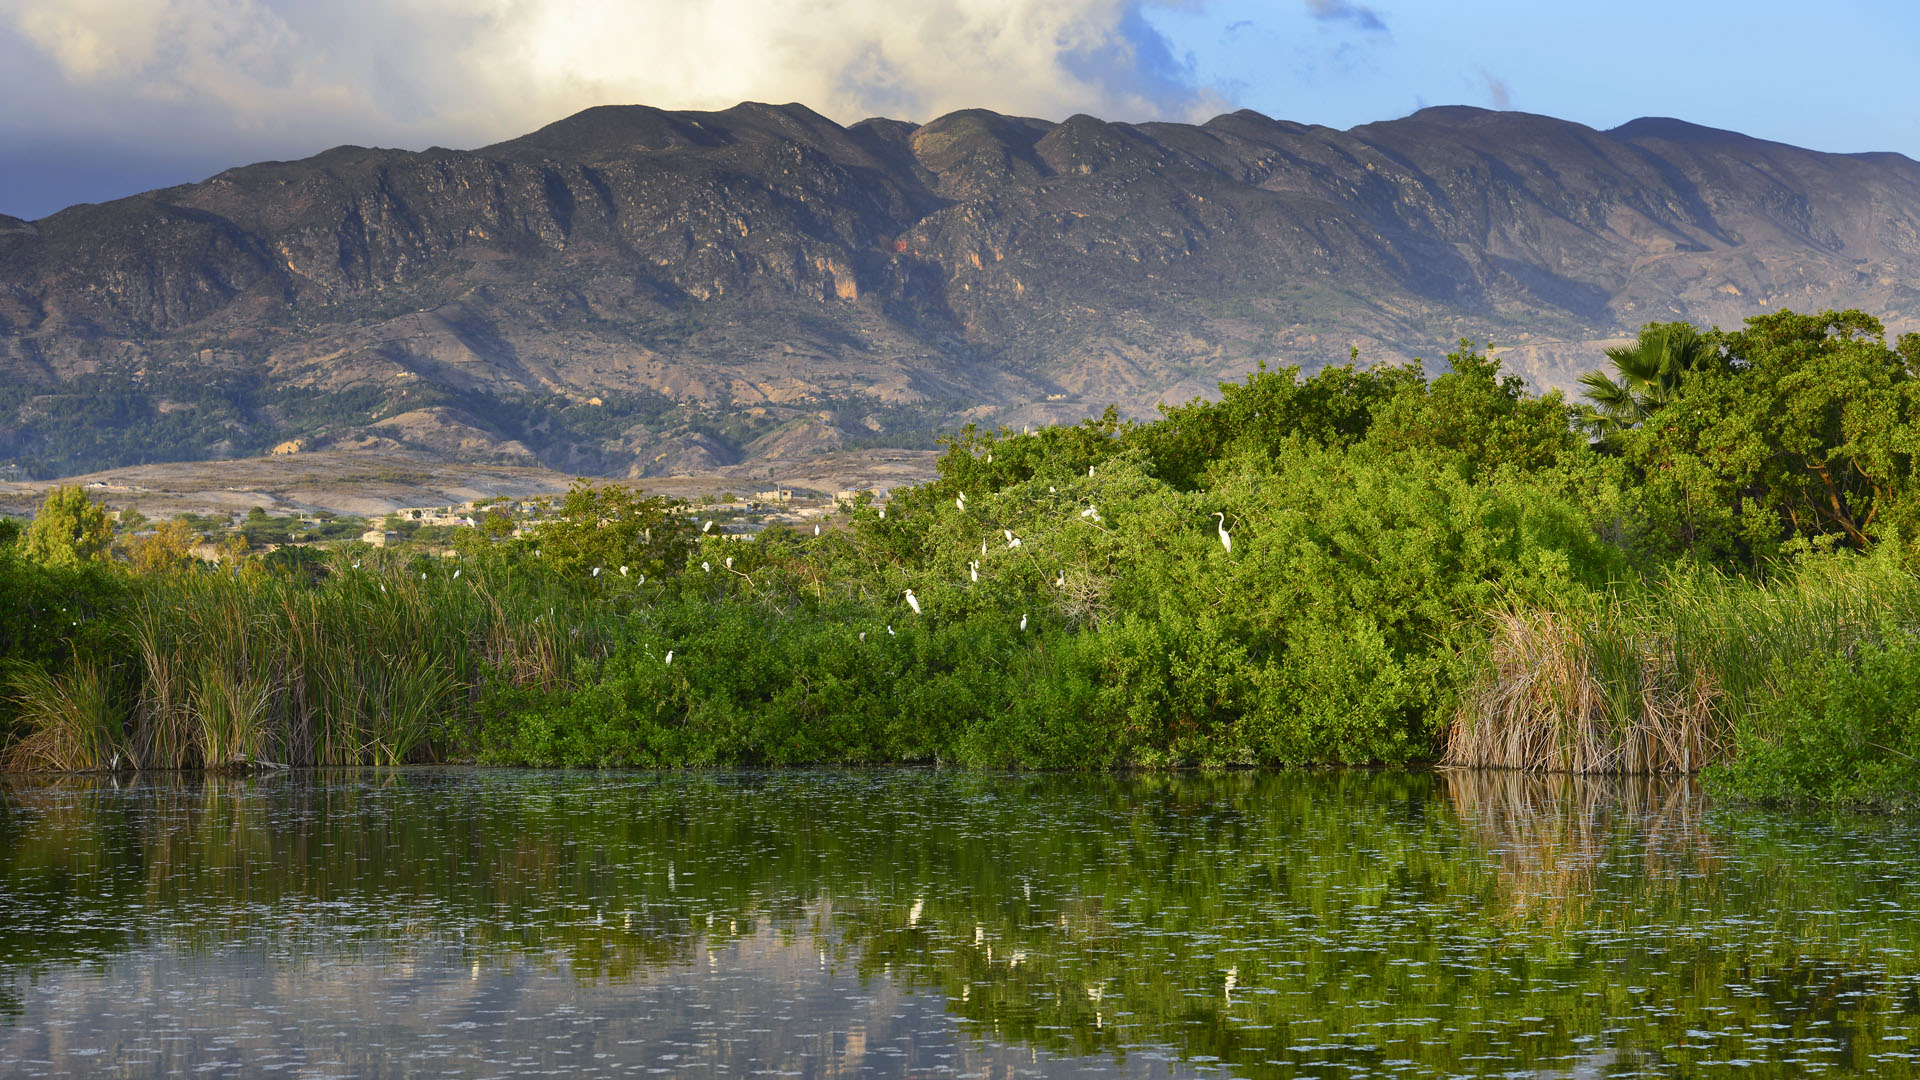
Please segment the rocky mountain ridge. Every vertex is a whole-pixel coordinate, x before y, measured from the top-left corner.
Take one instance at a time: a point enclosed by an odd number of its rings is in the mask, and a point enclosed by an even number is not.
[[[1463,336],[1495,341],[1510,365],[1545,385],[1566,385],[1610,343],[1653,318],[1725,324],[1773,308],[1863,307],[1906,327],[1920,314],[1920,164],[1895,154],[1822,154],[1666,119],[1640,119],[1605,132],[1537,115],[1446,106],[1342,132],[1238,111],[1198,125],[1109,123],[1082,114],[1057,123],[969,109],[919,125],[878,118],[843,127],[801,106],[748,104],[713,114],[601,106],[490,148],[413,152],[340,147],[305,160],[247,165],[195,183],[0,226],[0,461],[48,474],[143,461],[394,446],[459,460],[538,463],[575,472],[655,476],[858,446],[915,446],[966,420],[1015,424],[1077,419],[1115,402],[1132,415],[1207,391],[1257,364],[1433,359]]]

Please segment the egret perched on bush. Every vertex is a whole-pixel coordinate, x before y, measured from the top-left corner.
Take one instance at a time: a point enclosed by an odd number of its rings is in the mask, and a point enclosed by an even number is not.
[[[1224,512],[1216,512],[1216,517],[1219,518],[1218,529],[1218,535],[1227,553],[1231,554],[1232,544],[1230,535],[1224,526]]]
[[[1028,618],[1024,612],[1020,618],[1019,629],[1023,631],[1027,628]]]
[[[675,651],[669,649],[664,658],[664,663],[666,666],[670,666]]]
[[[961,512],[964,513],[966,509],[965,504],[965,496],[962,492],[955,500],[957,509]]]
[[[626,564],[619,567],[619,573],[624,577],[629,575],[629,568]]]
[[[704,534],[710,531],[713,523],[711,519],[707,519],[703,525],[701,531]]]
[[[904,597],[907,604],[917,616],[921,613],[920,605],[911,588],[904,591]]]
[[[724,561],[724,567],[730,570],[733,564],[733,557],[729,556]]]
[[[709,562],[703,561],[701,565],[704,572],[711,574],[711,567]]]
[[[602,567],[597,566],[592,569],[591,576],[597,578],[602,571]]]
[[[976,583],[979,579],[978,569],[979,563],[976,561],[970,561],[969,565],[970,569],[970,577],[971,581]]]

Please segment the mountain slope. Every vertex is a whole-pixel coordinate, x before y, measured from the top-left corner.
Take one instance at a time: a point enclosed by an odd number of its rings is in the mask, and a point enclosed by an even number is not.
[[[1611,340],[1654,318],[1728,324],[1771,307],[1861,306],[1901,322],[1920,315],[1920,165],[1899,155],[1826,155],[1660,118],[1603,132],[1547,117],[1449,106],[1343,132],[1238,112],[1200,124],[1114,124],[1079,115],[1058,123],[968,110],[918,126],[882,118],[842,127],[801,106],[748,104],[714,114],[603,106],[478,151],[337,148],[300,162],[267,162],[111,203],[76,206],[35,222],[0,220],[0,456],[42,471],[323,446],[408,445],[460,460],[541,461],[556,468],[630,476],[688,471],[806,450],[923,443],[934,429],[971,419],[1018,424],[1083,416],[1115,401],[1134,414],[1201,392],[1263,360],[1303,363],[1436,357],[1462,335],[1510,346],[1509,363],[1542,382],[1564,385]]]

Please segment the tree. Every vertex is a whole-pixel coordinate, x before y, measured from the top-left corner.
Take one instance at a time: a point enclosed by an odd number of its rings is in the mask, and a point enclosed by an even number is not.
[[[528,542],[565,574],[590,573],[593,566],[611,570],[624,565],[631,571],[656,577],[683,564],[692,548],[692,526],[672,511],[679,504],[662,497],[648,497],[620,484],[597,486],[582,478],[571,486],[558,507],[550,507],[543,520],[530,527]]]
[[[1884,536],[1920,540],[1920,385],[1903,350],[1887,347],[1879,321],[1856,310],[1805,315],[1783,311],[1750,318],[1741,331],[1712,335],[1723,361],[1717,369],[1695,368],[1684,391],[1661,407],[1658,420],[1621,433],[1621,449],[1643,476],[1649,513],[1672,517],[1666,530],[1681,547],[1705,555],[1760,563],[1791,541],[1864,547]]]
[[[1722,363],[1718,343],[1685,322],[1651,323],[1642,328],[1635,345],[1606,349],[1605,355],[1619,377],[1618,381],[1599,370],[1584,374],[1577,380],[1596,409],[1588,415],[1588,424],[1603,437],[1638,425],[1678,397],[1689,374]]]
[[[187,564],[191,557],[191,550],[197,537],[188,522],[178,518],[158,524],[150,534],[132,539],[127,549],[130,562],[135,572],[152,573],[179,568]]]
[[[58,567],[76,567],[90,561],[103,561],[107,558],[113,536],[112,523],[104,507],[88,498],[84,490],[78,486],[50,488],[26,535],[27,555],[44,565]]]

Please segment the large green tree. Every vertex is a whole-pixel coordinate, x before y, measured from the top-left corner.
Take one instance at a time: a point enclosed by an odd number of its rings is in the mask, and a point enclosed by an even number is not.
[[[1920,536],[1920,496],[1913,467],[1920,448],[1920,383],[1913,374],[1920,343],[1909,336],[1890,348],[1879,320],[1853,310],[1806,315],[1785,311],[1750,318],[1741,331],[1704,335],[1724,362],[1697,368],[1621,445],[1644,479],[1651,508],[1674,543],[1710,557],[1760,562],[1796,542],[1861,547],[1891,536],[1910,544]]]
[[[108,559],[113,536],[112,523],[104,507],[88,498],[83,488],[59,486],[49,490],[26,535],[26,549],[29,556],[44,565],[56,567],[75,567],[88,562]]]

